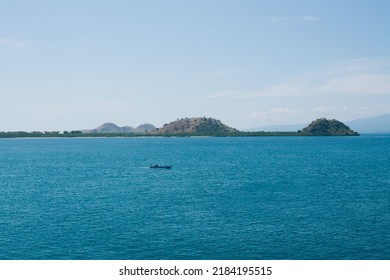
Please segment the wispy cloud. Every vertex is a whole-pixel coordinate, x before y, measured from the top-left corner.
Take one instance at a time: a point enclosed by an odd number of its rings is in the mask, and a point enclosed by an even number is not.
[[[207,96],[208,99],[233,99],[242,98],[244,93],[241,91],[232,90],[228,91],[218,92]]]
[[[359,58],[351,60],[338,62],[326,68],[311,76],[314,77],[312,84],[308,83],[308,88],[315,93],[322,94],[331,93],[340,94],[365,95],[390,95],[390,57],[380,57],[378,58]],[[311,79],[310,75],[308,75],[306,80]]]
[[[308,16],[294,17],[276,16],[272,16],[268,18],[268,21],[271,23],[278,23],[285,22],[290,21],[288,22],[294,21],[305,22],[309,23],[310,22],[315,22],[319,20],[320,20],[320,18],[316,16],[310,15],[306,15]]]
[[[311,96],[315,95],[319,96],[338,95],[364,95],[368,96],[375,95],[390,95],[390,58],[385,57],[383,58],[361,58],[348,61],[339,62],[315,72],[306,73],[285,79],[282,83],[275,85],[270,85],[253,92],[233,91],[208,96],[212,98],[221,98],[230,99],[245,98],[268,97],[282,97]]]
[[[291,96],[291,97],[304,95],[305,88],[300,85],[294,84],[283,84],[279,85],[273,85],[262,89],[258,91],[250,92],[241,91],[237,90],[233,90],[215,93],[208,96],[206,96],[210,99],[237,99],[261,97],[286,97]]]
[[[274,108],[268,111],[256,111],[251,113],[246,116],[249,119],[255,119],[257,120],[273,118],[273,119],[278,118],[284,119],[285,118],[292,115],[298,115],[304,113],[303,111],[298,110],[294,110],[287,108]]]
[[[298,17],[297,20],[304,22],[314,22],[319,20],[320,18],[316,16],[307,15],[309,16]]]
[[[332,109],[330,107],[324,106],[319,106],[311,109],[312,112],[321,113],[327,113],[331,111]]]
[[[354,119],[367,117],[384,114],[388,114],[390,111],[390,103],[384,103],[379,105],[368,105],[350,106],[352,105],[346,106],[321,106],[310,109],[307,113],[310,116],[312,116],[312,119],[316,118],[320,116],[326,116],[332,118],[336,118],[341,119],[344,121],[349,121]]]
[[[268,110],[260,110],[249,113],[245,115],[238,116],[234,119],[259,125],[265,125],[296,124],[308,122],[320,117],[335,118],[344,121],[350,121],[354,119],[373,116],[388,113],[390,110],[390,103],[386,103],[379,106],[374,105],[360,106],[320,106],[312,108],[307,108],[303,110],[297,110],[285,107],[275,108]]]
[[[24,47],[24,43],[19,41],[7,38],[1,37],[0,38],[0,46],[6,46],[20,48]]]
[[[288,19],[287,17],[279,16],[273,16],[268,18],[269,22],[273,23],[284,22],[282,21],[287,21]]]
[[[235,120],[243,120],[243,121],[255,124],[279,124],[283,123],[284,124],[288,124],[295,123],[297,119],[301,120],[305,120],[305,111],[292,109],[283,107],[277,107],[269,110],[259,110],[243,115],[235,117]]]
[[[297,84],[291,83],[285,83],[287,84],[274,85],[267,87],[255,92],[246,94],[241,96],[248,98],[255,97],[283,97],[296,96],[300,96],[304,95],[305,91],[305,89],[304,85]]]
[[[328,81],[323,85],[321,85],[315,88],[315,92],[322,93],[332,93],[368,95],[379,95],[386,94],[390,95],[390,74],[372,73],[374,74],[357,74],[348,76],[340,77],[335,77]]]
[[[254,67],[241,68],[235,69],[228,69],[215,72],[213,72],[206,74],[206,77],[209,78],[216,78],[230,76],[234,76],[244,74],[250,71],[253,71],[256,67],[252,66]]]

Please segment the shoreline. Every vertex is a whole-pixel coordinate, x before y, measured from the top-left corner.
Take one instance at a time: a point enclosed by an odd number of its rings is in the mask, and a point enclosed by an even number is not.
[[[84,135],[43,135],[35,136],[26,134],[22,135],[17,135],[10,132],[8,136],[7,133],[0,133],[0,139],[57,139],[66,138],[70,139],[75,138],[83,138],[87,139],[98,138],[206,138],[213,137],[217,138],[222,137],[283,137],[339,137],[362,136],[361,134],[351,135],[312,135],[294,132],[251,132],[228,134],[177,134],[155,135],[136,135],[126,134],[128,135],[106,134],[102,135],[100,134],[92,135],[88,134]],[[365,135],[390,135],[390,134],[362,134]]]

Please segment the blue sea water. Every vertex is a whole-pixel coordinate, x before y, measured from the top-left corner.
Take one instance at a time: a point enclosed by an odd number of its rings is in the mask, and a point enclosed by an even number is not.
[[[158,138],[20,139],[0,139],[0,259],[390,259],[390,136],[372,136],[348,137]],[[152,164],[173,165],[171,170],[149,169]]]

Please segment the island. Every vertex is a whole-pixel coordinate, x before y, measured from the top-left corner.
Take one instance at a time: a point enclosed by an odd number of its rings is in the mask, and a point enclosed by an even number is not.
[[[298,135],[307,136],[358,136],[359,134],[351,129],[343,123],[339,121],[334,119],[329,119],[321,118],[314,121],[306,127],[301,130],[298,130],[297,133]]]
[[[220,120],[204,117],[197,118],[182,118],[163,125],[162,127],[157,128],[151,124],[144,124],[134,128],[130,126],[120,127],[112,123],[106,123],[94,129],[65,131],[61,133],[58,131],[48,131],[42,132],[38,131],[30,132],[19,131],[13,132],[0,132],[0,138],[50,137],[141,137],[180,137],[203,136],[226,137],[270,136],[358,136],[359,134],[351,129],[342,122],[332,119],[321,118],[314,121],[309,125],[301,130],[288,132],[269,132],[259,131],[251,132],[241,131],[223,124]]]
[[[179,134],[193,134],[197,135],[210,134],[220,133],[225,134],[235,134],[241,132],[234,128],[228,126],[224,124],[219,120],[212,118],[208,118],[204,117],[202,118],[186,118],[178,119],[168,124],[164,124],[163,128],[157,128],[149,132],[154,135]]]

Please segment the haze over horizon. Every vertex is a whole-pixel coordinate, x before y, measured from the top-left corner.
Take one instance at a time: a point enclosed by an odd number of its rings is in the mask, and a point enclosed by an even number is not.
[[[298,0],[286,1],[224,0],[108,1],[16,1],[0,2],[0,95],[2,103],[0,131],[42,131],[84,129],[94,128],[106,122],[112,122],[120,126],[135,126],[149,122],[157,127],[181,117],[213,117],[232,127],[240,129],[270,125],[307,123],[319,117],[334,118],[343,122],[390,113],[390,36],[389,1],[341,0],[320,1]]]

